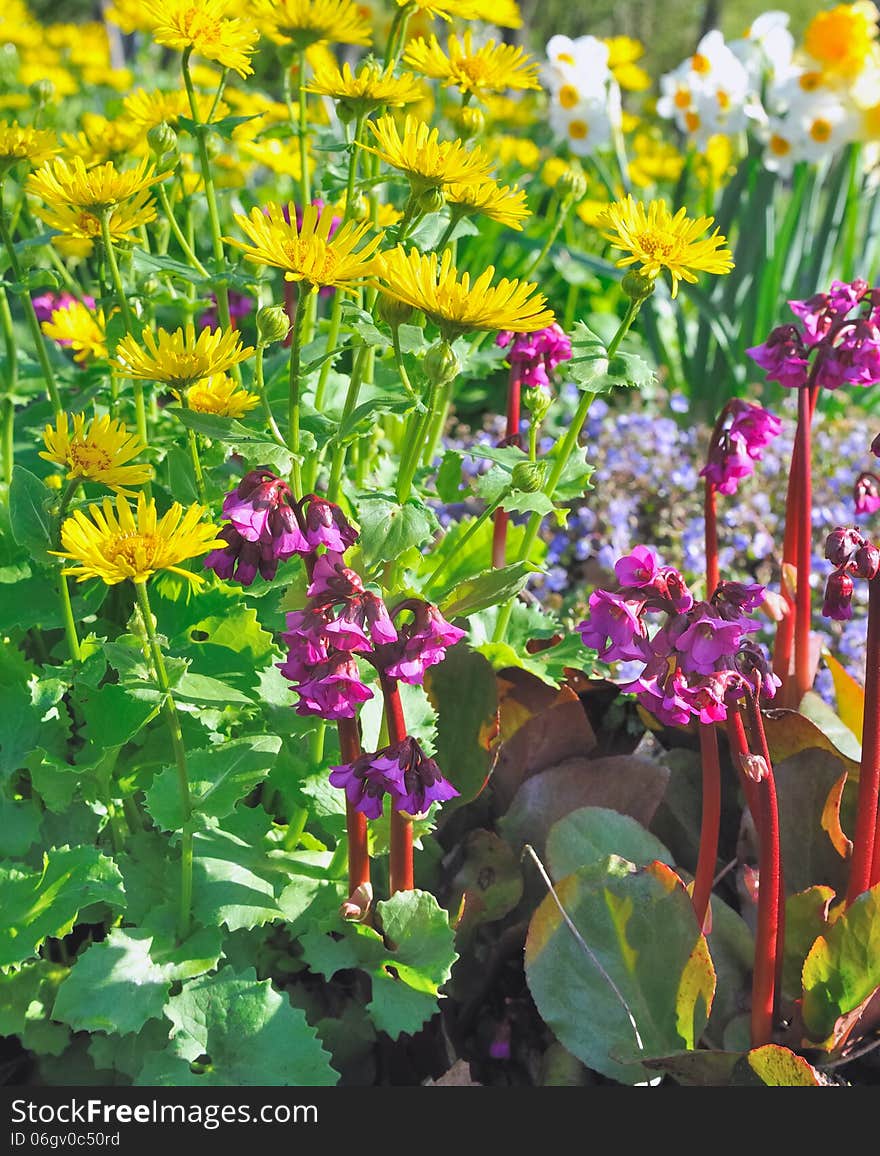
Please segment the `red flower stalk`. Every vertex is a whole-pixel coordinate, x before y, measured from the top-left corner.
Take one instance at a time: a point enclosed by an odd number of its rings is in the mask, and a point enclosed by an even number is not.
[[[859,895],[880,881],[880,824],[878,820],[878,799],[880,795],[880,575],[869,582],[868,622],[867,629],[865,698],[862,740],[862,754],[858,793],[856,821],[846,902],[849,907]]]
[[[717,497],[715,485],[706,477],[704,500],[705,530],[706,582],[706,597],[710,599],[720,581],[719,552],[717,526]]]
[[[812,482],[811,459],[811,426],[813,411],[810,386],[802,386],[799,391],[798,426],[801,437],[801,453],[799,458],[798,487],[799,495],[797,545],[797,584],[795,598],[795,628],[794,633],[796,706],[811,688],[813,679],[810,651],[812,604],[810,577],[812,554]]]
[[[717,735],[714,725],[700,724],[699,731],[702,766],[702,808],[699,851],[693,889],[693,903],[698,923],[702,929],[705,924],[710,901],[717,859],[721,809],[721,779]]]
[[[370,863],[368,849],[367,820],[365,815],[346,798],[346,825],[348,841],[348,868],[349,896],[354,896],[357,888],[370,883]],[[352,763],[362,754],[357,719],[338,719],[337,725],[341,755],[344,762]]]
[[[392,806],[390,816],[390,841],[389,886],[390,894],[414,888],[413,841],[412,818]],[[380,677],[385,706],[385,715],[390,744],[401,744],[408,736],[397,681],[382,673]]]
[[[740,715],[732,715],[729,730],[734,758],[746,780],[752,783],[746,794],[754,800],[754,811],[759,843],[759,886],[756,942],[752,992],[751,1037],[752,1048],[772,1042],[775,1003],[778,996],[778,979],[781,962],[784,907],[777,800],[772,769],[757,698],[748,690],[745,697],[745,706],[752,734],[751,742],[747,739]]]

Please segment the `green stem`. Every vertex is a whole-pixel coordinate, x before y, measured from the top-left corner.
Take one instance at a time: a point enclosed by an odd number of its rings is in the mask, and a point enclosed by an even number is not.
[[[292,468],[291,479],[295,497],[299,499],[303,496],[300,459],[301,355],[303,340],[303,332],[310,299],[314,296],[314,287],[304,281],[300,283],[294,320],[289,365],[288,445],[294,457]]]
[[[200,120],[197,102],[189,67],[192,48],[188,47],[184,50],[182,58],[182,72],[192,118],[196,126],[196,138],[206,198],[214,259],[221,268],[225,263],[225,253],[220,225],[216,194],[207,148],[204,126]],[[216,284],[215,290],[221,327],[229,332],[232,328],[229,306],[228,287],[224,284]],[[240,366],[232,366],[233,377],[240,383]]]
[[[183,815],[178,930],[178,937],[182,942],[189,934],[191,918],[192,894],[193,848],[192,805],[185,747],[178,714],[167,673],[161,647],[157,637],[145,582],[135,582],[136,596],[148,643],[157,683],[162,694],[162,705],[168,727],[177,768],[181,807]]]
[[[412,386],[404,364],[400,342],[400,334],[398,325],[391,325],[392,344],[396,365],[403,385],[409,395],[414,398],[417,397]]]
[[[207,503],[204,476],[200,459],[198,441],[196,432],[192,429],[188,429],[188,444],[195,477],[196,484],[199,500],[203,505]]]
[[[17,350],[11,313],[5,288],[0,284],[0,328],[3,334],[5,353],[5,385],[7,393],[3,403],[3,440],[4,480],[8,486],[11,482],[12,473],[14,462],[14,428],[15,410],[14,395],[17,382]]]
[[[499,498],[488,504],[484,510],[474,520],[458,541],[455,554],[444,557],[427,580],[424,589],[429,592],[437,585],[439,577],[450,564],[461,556],[461,551],[464,546],[479,529],[494,513],[498,509],[505,494],[502,494]]]
[[[297,89],[299,154],[301,169],[301,202],[303,210],[311,203],[311,186],[308,162],[308,130],[307,99],[305,87],[306,57],[305,49],[299,49],[298,54],[298,66]]]
[[[308,819],[308,809],[300,806],[294,808],[288,820],[288,825],[282,843],[285,851],[293,852],[298,846]]]
[[[340,425],[344,424],[355,408],[368,358],[368,346],[361,346],[354,364],[344,404]],[[335,446],[332,460],[331,473],[327,491],[327,499],[334,502],[338,500],[342,474],[347,452],[347,445],[340,443]]]
[[[47,390],[48,397],[56,417],[63,409],[48,354],[44,337],[33,304],[29,290],[22,288],[21,298],[34,343],[36,354],[40,364]],[[0,179],[0,237],[7,251],[14,278],[17,283],[22,284],[24,276],[7,223],[3,199],[3,183]]]
[[[417,9],[417,5],[413,2],[399,8],[395,14],[389,34],[385,57],[385,66],[396,64],[405,40],[407,27],[411,16]]]
[[[156,191],[171,230],[180,248],[189,262],[198,273],[204,277],[209,277],[209,273],[190,246],[175,217],[164,186],[160,183],[156,187]]]
[[[258,344],[255,357],[255,387],[260,398],[266,421],[273,438],[277,444],[286,448],[287,444],[275,420],[266,394],[263,367],[265,347]]]
[[[441,436],[446,424],[451,406],[451,400],[448,394],[443,403],[436,408],[433,415],[429,420],[424,449],[422,456],[422,464],[427,467],[432,464]]]
[[[571,209],[572,201],[565,201],[556,215],[554,223],[542,249],[529,265],[523,274],[521,280],[528,281],[529,277],[541,266],[549,251],[556,239]]]
[[[438,243],[434,247],[434,251],[441,254],[449,242],[454,231],[461,218],[453,208],[450,220]]]
[[[559,447],[555,462],[544,487],[544,494],[552,500],[557,486],[578,444],[581,431],[586,420],[595,394],[584,392],[574,418],[568,428]],[[607,357],[610,362],[635,319],[641,306],[642,301],[630,300],[626,314],[607,349]],[[543,519],[542,515],[534,512],[530,518],[520,548],[518,561],[525,561],[538,536]],[[512,599],[500,609],[492,641],[503,641],[512,615],[516,599]]]
[[[69,588],[66,575],[59,572],[59,596],[64,629],[71,660],[77,664],[82,660],[76,624],[73,614]],[[78,477],[69,479],[63,492],[57,509],[56,538],[56,548],[61,546],[61,527],[64,521],[69,504],[79,487],[82,480]]]
[[[114,289],[123,317],[126,333],[134,334],[134,318],[123,285],[110,232],[110,220],[111,210],[105,210],[101,215],[101,231],[104,253]],[[135,378],[133,384],[136,415],[136,427],[138,435],[143,444],[149,444],[143,386],[141,382]]]
[[[359,144],[363,128],[365,116],[362,112],[357,115],[355,122],[354,134],[350,143],[350,148],[345,207],[343,215],[343,224],[350,219],[352,212],[357,172],[360,154]]]

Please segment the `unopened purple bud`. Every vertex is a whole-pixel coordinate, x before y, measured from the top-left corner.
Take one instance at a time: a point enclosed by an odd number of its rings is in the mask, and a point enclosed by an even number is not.
[[[854,589],[854,583],[849,574],[842,570],[836,570],[830,576],[826,585],[822,615],[838,621],[845,621],[852,619],[852,600]]]
[[[877,577],[878,571],[880,571],[880,549],[870,543],[866,543],[854,555],[851,564],[853,571],[861,578],[870,581]]]
[[[843,567],[849,564],[855,554],[867,542],[856,528],[838,527],[827,536],[825,547],[825,558],[837,567]]]

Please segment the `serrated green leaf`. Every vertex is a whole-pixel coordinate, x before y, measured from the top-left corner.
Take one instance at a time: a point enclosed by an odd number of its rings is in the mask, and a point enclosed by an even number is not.
[[[196,978],[166,1004],[165,1014],[173,1025],[170,1046],[166,1052],[148,1057],[135,1083],[139,1086],[335,1086],[339,1076],[329,1065],[330,1058],[301,1010],[292,1007],[286,997],[276,992],[269,980],[258,982],[252,968],[238,974],[228,966],[216,975]]]
[[[150,954],[153,936],[148,932],[133,928],[114,928],[103,942],[92,945],[77,958],[67,977],[59,987],[52,1015],[77,1031],[116,1033],[122,1035],[138,1032],[149,1019],[161,1017],[170,989],[171,978],[167,968],[155,963]]]
[[[372,566],[380,562],[396,560],[408,550],[422,546],[431,539],[439,527],[436,515],[418,499],[411,498],[401,506],[392,497],[380,494],[360,497],[357,506],[357,513],[361,528],[360,546],[367,566]]]
[[[441,500],[446,504],[454,503],[461,500],[463,496],[461,488],[462,478],[462,469],[461,454],[456,451],[447,450],[443,456],[436,480],[436,491]]]
[[[13,468],[12,479],[9,490],[9,514],[12,533],[17,543],[32,552],[42,561],[49,561],[47,551],[53,548],[53,522],[48,509],[56,498],[40,479],[17,463]]]
[[[33,957],[46,938],[65,935],[72,929],[81,908],[101,901],[117,908],[125,904],[121,876],[114,862],[89,845],[52,850],[44,854],[42,871],[29,872],[7,865],[0,867],[0,901],[4,914],[0,935],[0,968],[21,963]]]
[[[192,810],[201,816],[220,819],[230,814],[238,801],[246,796],[268,773],[281,747],[281,738],[273,735],[257,735],[229,741],[206,750],[188,752],[187,759]],[[176,767],[169,767],[156,777],[146,794],[148,808],[155,822],[165,830],[178,830],[183,827],[184,818],[180,795],[179,777]]]

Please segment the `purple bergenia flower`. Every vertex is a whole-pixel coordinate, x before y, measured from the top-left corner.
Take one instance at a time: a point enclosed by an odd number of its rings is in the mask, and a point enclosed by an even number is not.
[[[436,606],[426,603],[417,603],[413,609],[414,617],[411,623],[398,628],[399,641],[388,648],[389,652],[380,664],[388,676],[412,685],[421,685],[427,668],[443,661],[447,649],[465,636],[466,632],[446,621]]]
[[[436,761],[427,756],[417,741],[408,735],[402,742],[387,746],[372,754],[364,754],[349,764],[331,768],[330,783],[343,788],[350,803],[369,818],[377,818],[382,814],[384,794],[390,795],[393,809],[415,816],[425,814],[434,802],[443,802],[460,794],[442,775]]]
[[[550,388],[551,376],[558,364],[572,358],[571,341],[560,326],[554,322],[550,327],[530,333],[515,334],[506,330],[499,333],[496,339],[496,345],[504,349],[513,343],[507,355],[507,360],[515,376],[526,386]]]
[[[863,472],[858,477],[855,483],[853,492],[855,511],[858,515],[872,514],[880,510],[880,479],[875,474],[868,472]]]
[[[706,465],[700,472],[721,494],[728,495],[735,493],[741,480],[754,472],[754,463],[762,458],[763,449],[781,432],[782,424],[778,418],[757,404],[740,399],[734,399],[726,405],[710,445]]]

